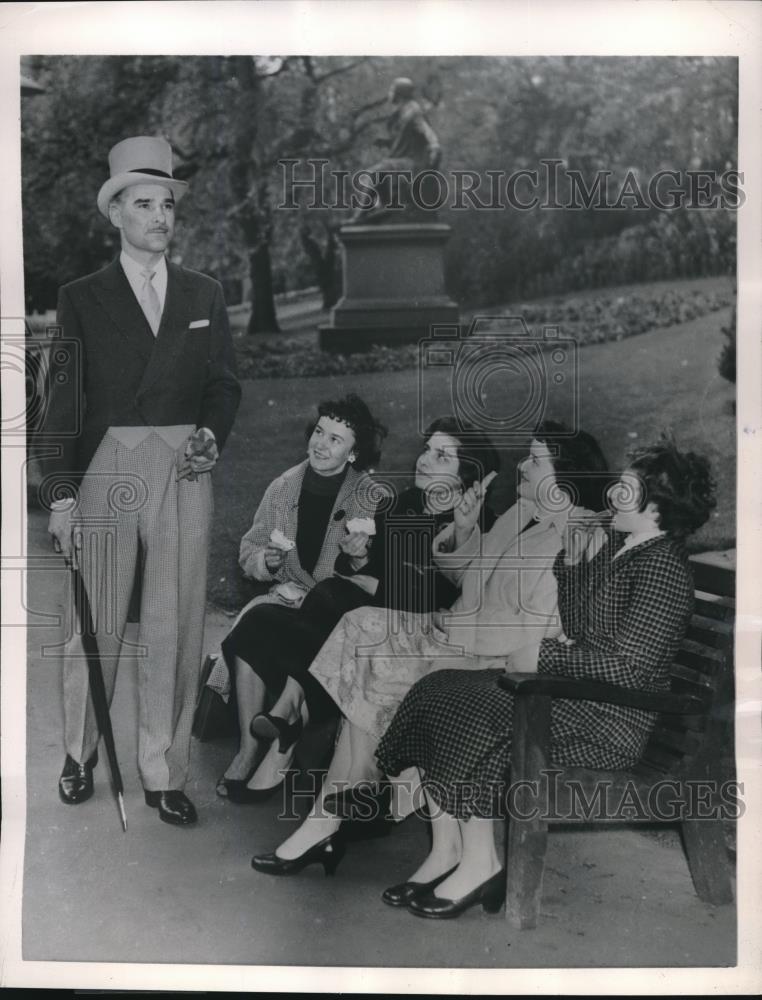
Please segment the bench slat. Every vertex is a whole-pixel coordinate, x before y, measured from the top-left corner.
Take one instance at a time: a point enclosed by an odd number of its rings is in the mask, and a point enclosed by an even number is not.
[[[665,729],[669,729],[678,732],[683,732],[687,730],[697,733],[703,732],[706,728],[708,715],[684,715],[678,716],[674,714],[660,714],[657,718],[657,725]]]
[[[733,639],[733,623],[697,614],[693,614],[686,635],[688,639],[713,648],[723,648],[731,644]]]
[[[693,755],[699,748],[702,742],[702,736],[698,733],[688,730],[678,731],[659,726],[658,722],[651,735],[649,743],[675,753],[681,758],[686,755]]]
[[[715,691],[711,676],[701,671],[674,661],[670,667],[671,689],[674,693],[699,695],[705,699],[708,693]]]
[[[706,647],[685,638],[676,654],[673,663],[692,670],[709,678],[715,677],[721,672],[725,662],[725,656],[723,652]]]
[[[694,605],[695,613],[721,621],[732,622],[735,615],[735,601],[729,598],[697,590],[694,595]]]
[[[706,561],[700,555],[690,559],[695,589],[701,590],[731,598],[735,596],[735,567],[731,565],[721,565],[715,562]]]

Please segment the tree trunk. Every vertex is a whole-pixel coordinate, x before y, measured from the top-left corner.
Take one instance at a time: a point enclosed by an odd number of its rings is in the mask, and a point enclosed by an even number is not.
[[[316,239],[311,234],[309,227],[305,225],[301,230],[301,240],[303,247],[311,262],[317,283],[321,291],[323,307],[328,310],[337,302],[341,290],[336,268],[336,238],[332,229],[326,225],[326,241],[325,250],[322,250]]]
[[[247,329],[248,335],[276,332],[280,332],[275,309],[269,241],[261,239],[249,253],[249,269],[251,284],[252,310]]]

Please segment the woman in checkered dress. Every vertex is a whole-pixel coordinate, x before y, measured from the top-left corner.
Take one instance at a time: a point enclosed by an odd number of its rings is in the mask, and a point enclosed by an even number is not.
[[[590,511],[569,524],[554,566],[564,635],[541,642],[537,669],[542,673],[597,680],[651,692],[669,690],[669,667],[690,619],[693,589],[683,539],[707,520],[715,499],[707,460],[692,453],[682,454],[664,437],[658,444],[637,451],[610,496],[615,518],[607,531]],[[498,671],[447,670],[425,677],[410,690],[377,748],[378,765],[391,776],[413,765],[424,775],[424,795],[432,818],[433,850],[409,880],[386,891],[383,898],[390,905],[404,905],[417,915],[436,918],[455,916],[479,901],[489,911],[502,905],[504,878],[495,848],[493,823],[502,810],[511,749],[512,695],[497,686]],[[621,706],[558,700],[553,702],[550,752],[553,763],[608,769],[628,768],[641,757],[654,721],[654,714]]]

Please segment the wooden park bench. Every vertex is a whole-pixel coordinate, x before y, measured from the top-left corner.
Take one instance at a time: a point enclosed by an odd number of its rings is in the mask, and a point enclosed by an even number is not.
[[[731,866],[725,841],[720,797],[716,792],[731,775],[722,772],[722,758],[732,754],[734,709],[733,643],[735,579],[733,568],[722,566],[722,558],[696,556],[691,559],[695,586],[695,606],[689,629],[671,668],[671,692],[660,694],[646,693],[604,683],[533,674],[505,674],[498,683],[514,694],[514,723],[510,786],[515,792],[507,832],[507,873],[506,918],[521,930],[535,927],[539,916],[549,822],[578,823],[609,822],[679,822],[687,860],[698,897],[714,906],[732,902]],[[580,768],[558,768],[547,761],[552,698],[556,697],[612,703],[659,713],[643,758],[631,771],[609,771]],[[611,815],[611,803],[620,804],[619,815]],[[546,808],[550,789],[552,812]]]

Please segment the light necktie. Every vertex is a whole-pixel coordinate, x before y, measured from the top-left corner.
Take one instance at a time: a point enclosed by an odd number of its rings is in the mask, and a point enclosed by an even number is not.
[[[161,319],[161,306],[158,293],[153,283],[155,272],[147,269],[140,272],[144,279],[144,283],[141,292],[139,302],[154,335],[157,335]]]

